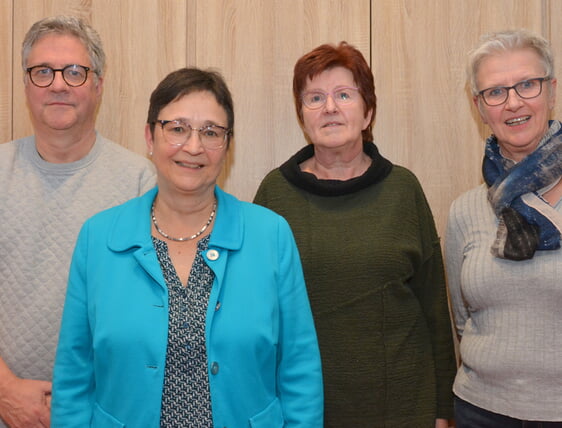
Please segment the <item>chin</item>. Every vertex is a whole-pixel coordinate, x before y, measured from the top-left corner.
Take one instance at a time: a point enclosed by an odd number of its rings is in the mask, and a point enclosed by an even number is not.
[[[69,118],[65,118],[60,115],[52,118],[47,118],[44,122],[46,126],[54,130],[66,130],[71,128],[76,125],[77,121],[76,117]]]

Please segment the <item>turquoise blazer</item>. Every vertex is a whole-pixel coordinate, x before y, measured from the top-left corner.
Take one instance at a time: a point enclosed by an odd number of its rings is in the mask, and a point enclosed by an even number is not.
[[[297,248],[290,228],[283,218],[264,208],[239,200],[215,187],[218,209],[205,260],[215,274],[206,316],[206,346],[214,428],[240,428],[323,427],[323,391],[319,350]],[[95,215],[85,223],[78,238],[72,261],[54,369],[51,427],[69,428],[74,427],[159,427],[167,343],[168,317],[168,292],[151,238],[150,208],[158,190],[154,188],[142,196]]]

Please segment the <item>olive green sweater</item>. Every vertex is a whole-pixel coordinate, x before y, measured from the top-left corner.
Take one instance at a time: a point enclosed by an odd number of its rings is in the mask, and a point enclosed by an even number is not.
[[[292,227],[301,256],[321,350],[325,390],[325,427],[401,427],[418,428],[433,427],[437,417],[452,418],[452,384],[456,370],[441,251],[432,215],[419,183],[413,174],[404,168],[392,165],[381,157],[373,143],[365,143],[365,150],[373,159],[373,166],[361,177],[344,182],[332,180],[318,180],[310,174],[301,172],[298,164],[313,154],[313,146],[307,146],[279,168],[270,172],[262,182],[254,201],[284,216]]]

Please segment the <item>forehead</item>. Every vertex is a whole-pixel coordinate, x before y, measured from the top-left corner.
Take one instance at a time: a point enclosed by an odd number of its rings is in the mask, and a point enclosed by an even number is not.
[[[208,91],[196,91],[185,95],[169,103],[161,109],[160,116],[166,116],[165,120],[178,119],[183,119],[196,122],[211,122],[226,126],[227,114],[224,108],[218,103],[214,94]]]
[[[329,91],[338,86],[354,86],[355,84],[353,74],[349,69],[341,66],[330,68],[316,75],[311,78],[307,78],[305,90],[325,90]]]
[[[527,48],[512,51],[496,53],[483,58],[478,68],[477,75],[477,81],[479,88],[501,85],[510,85],[522,80],[534,77],[543,77],[545,71],[539,55],[534,49]]]
[[[81,41],[76,36],[65,34],[47,34],[36,41],[31,48],[27,60],[27,65],[31,66],[41,64],[57,67],[61,67],[70,64],[77,64],[87,66],[91,66],[87,49]]]

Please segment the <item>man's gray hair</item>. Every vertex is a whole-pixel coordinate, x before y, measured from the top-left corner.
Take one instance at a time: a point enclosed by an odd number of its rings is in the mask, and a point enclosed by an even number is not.
[[[65,35],[70,35],[78,38],[84,45],[88,52],[90,58],[92,71],[98,76],[102,76],[105,70],[105,55],[99,34],[87,23],[83,20],[77,17],[60,15],[61,16],[48,17],[34,23],[25,36],[22,46],[22,66],[25,71],[28,66],[27,61],[30,52],[34,44],[43,37],[50,34]]]

